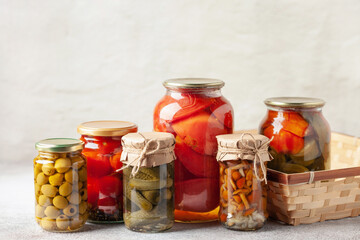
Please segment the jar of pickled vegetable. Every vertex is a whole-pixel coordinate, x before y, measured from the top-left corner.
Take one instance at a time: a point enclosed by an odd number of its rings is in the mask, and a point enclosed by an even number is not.
[[[174,189],[173,185],[174,181],[174,164],[175,156],[174,152],[175,140],[172,134],[166,133],[151,132],[149,133],[132,133],[125,135],[122,141],[123,151],[121,159],[124,164],[123,170],[124,188],[124,222],[127,228],[134,231],[143,232],[160,232],[171,228],[174,222],[174,202],[173,193]]]
[[[274,159],[268,166],[269,168],[287,173],[299,173],[303,172],[330,169],[330,141],[331,133],[329,125],[322,113],[322,108],[325,104],[324,100],[313,98],[283,97],[265,99],[265,103],[268,107],[268,111],[266,116],[260,125],[260,133],[274,140],[270,143],[270,152]]]
[[[96,223],[112,223],[123,222],[122,197],[123,199],[122,172],[120,169],[122,165],[120,158],[122,151],[121,140],[123,135],[128,133],[137,131],[137,127],[134,123],[122,121],[93,121],[83,123],[78,126],[78,131],[81,135],[81,139],[85,144],[83,152],[87,159],[88,163],[88,191],[89,213],[89,221]]]
[[[266,163],[272,159],[268,152],[268,149],[270,140],[265,136],[258,134],[253,134],[245,133],[243,134],[230,134],[217,136],[218,142],[218,148],[217,159],[220,165],[220,207],[219,218],[222,225],[229,229],[238,230],[255,230],[261,228],[264,224],[268,216],[266,205],[267,201],[266,180]]]
[[[220,89],[224,86],[224,82],[220,80],[210,79],[191,79],[173,79],[165,81],[163,84],[167,90],[165,95],[158,103],[155,108],[154,115],[154,130],[160,132],[167,132],[171,133],[175,136],[176,140],[175,152],[178,160],[175,163],[175,220],[182,222],[200,222],[217,220],[219,201],[219,166],[216,160],[217,143],[216,136],[222,134],[228,134],[233,132],[233,110],[231,105],[222,95]]]
[[[38,156],[34,159],[34,173],[35,195],[35,217],[38,224],[45,230],[55,232],[68,232],[80,229],[85,223],[88,217],[87,206],[87,176],[86,159],[80,154],[84,144],[80,140],[67,138],[53,138],[43,140],[36,143],[35,147],[39,152]]]

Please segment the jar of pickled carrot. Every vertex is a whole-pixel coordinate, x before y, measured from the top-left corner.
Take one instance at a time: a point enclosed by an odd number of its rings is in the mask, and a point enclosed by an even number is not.
[[[270,145],[270,152],[274,159],[267,167],[287,173],[296,173],[321,170],[330,169],[330,139],[331,133],[329,125],[322,113],[322,108],[325,104],[324,100],[313,98],[285,97],[279,97],[275,98],[270,98],[265,100],[268,110],[267,114],[260,125],[260,132],[269,138],[274,137]]]
[[[158,103],[155,108],[154,115],[154,130],[161,132],[171,132],[176,138],[175,152],[177,159],[175,163],[175,220],[182,222],[195,222],[212,221],[217,219],[219,202],[219,166],[216,160],[217,143],[216,136],[222,134],[228,134],[233,132],[233,110],[231,104],[222,95],[220,89],[224,86],[224,82],[220,80],[210,79],[173,79],[165,81],[163,84],[167,90],[165,95]]]
[[[88,192],[89,214],[88,221],[102,223],[114,223],[123,221],[123,213],[122,208],[123,204],[123,196],[122,171],[119,170],[122,166],[120,159],[122,151],[121,140],[124,135],[131,132],[137,132],[137,127],[135,123],[120,121],[94,121],[82,123],[78,127],[78,131],[81,135],[81,139],[85,144],[82,154],[86,156],[88,165],[87,173],[88,177]]]
[[[268,152],[270,140],[265,136],[258,134],[242,133],[244,134],[230,134],[217,136],[218,142],[218,148],[217,159],[220,165],[220,208],[219,217],[220,221],[224,227],[235,230],[255,230],[261,228],[265,223],[268,216],[266,205],[267,201],[266,180],[266,163],[272,159]]]

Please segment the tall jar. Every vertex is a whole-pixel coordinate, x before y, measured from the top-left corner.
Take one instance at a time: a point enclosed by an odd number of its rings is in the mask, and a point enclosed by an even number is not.
[[[124,135],[128,133],[137,131],[137,127],[134,123],[122,121],[94,121],[82,123],[78,127],[78,131],[81,135],[81,139],[85,144],[83,152],[87,159],[88,163],[88,187],[89,217],[89,222],[100,223],[112,223],[123,222],[123,218],[122,214],[123,210],[122,197],[123,197],[122,172],[120,169],[122,165],[120,158],[122,151],[121,140]]]
[[[268,109],[267,114],[260,125],[260,132],[269,138],[273,138],[270,147],[270,152],[274,159],[269,165],[269,168],[288,173],[297,173],[330,169],[330,141],[331,133],[329,125],[322,113],[322,108],[325,103],[323,100],[314,98],[284,97],[278,97],[264,100]]]
[[[245,134],[235,134],[221,135],[217,137],[218,141],[218,148],[217,159],[220,165],[220,206],[219,219],[224,227],[235,230],[255,230],[261,228],[265,223],[268,216],[266,206],[267,200],[266,181],[266,163],[272,159],[268,152],[269,143],[269,139],[263,135],[257,134],[243,133]]]
[[[154,115],[154,130],[160,132],[168,132],[174,134],[176,141],[175,151],[177,158],[175,162],[175,220],[181,222],[197,222],[212,221],[217,219],[219,202],[219,166],[216,160],[217,143],[216,136],[222,134],[233,133],[233,110],[231,105],[222,95],[220,89],[224,86],[224,82],[220,80],[210,79],[174,79],[168,80],[163,83],[166,89],[166,94],[158,103],[155,108]]]
[[[175,156],[174,152],[175,140],[172,134],[168,133],[151,132],[147,133],[131,133],[124,136],[123,141],[124,150],[121,159],[124,164],[123,176],[124,182],[124,222],[126,227],[131,230],[141,232],[159,232],[164,231],[172,227],[174,222],[174,200],[173,196],[174,188],[174,164]]]
[[[85,223],[88,217],[87,206],[87,178],[86,159],[80,154],[84,144],[80,140],[67,138],[54,138],[47,139],[37,142],[35,146],[39,153],[34,160],[34,165],[35,203],[35,217],[37,222],[43,229],[53,232],[67,232],[79,230]]]

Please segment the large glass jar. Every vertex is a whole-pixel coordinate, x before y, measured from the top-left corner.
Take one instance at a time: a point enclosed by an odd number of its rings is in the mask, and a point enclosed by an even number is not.
[[[331,135],[330,128],[322,113],[322,108],[325,103],[323,100],[314,98],[280,97],[266,99],[264,103],[268,106],[268,111],[266,116],[260,125],[260,132],[269,138],[274,138],[270,144],[270,152],[274,159],[267,167],[287,173],[296,173],[321,170],[330,169],[330,139]]]
[[[235,230],[255,230],[261,228],[265,223],[268,216],[266,206],[267,202],[266,177],[266,163],[272,159],[268,152],[269,143],[269,139],[262,135],[245,133],[243,134],[231,134],[218,136],[218,152],[217,156],[220,166],[220,206],[219,219],[224,227]]]
[[[154,131],[173,133],[176,140],[175,152],[177,159],[175,162],[175,220],[183,222],[199,222],[217,220],[219,201],[219,166],[216,160],[217,143],[216,136],[222,134],[233,133],[233,110],[231,105],[222,95],[220,89],[225,85],[223,81],[211,79],[172,79],[164,82],[163,84],[167,89],[166,94],[158,103],[155,108],[154,115]]]
[[[120,160],[122,149],[121,142],[122,136],[128,133],[137,131],[137,127],[134,123],[122,121],[94,121],[82,123],[78,127],[78,131],[81,135],[81,139],[85,144],[83,152],[87,159],[88,163],[88,192],[89,214],[89,221],[96,223],[114,223],[123,221],[123,213],[122,202],[123,198],[122,171],[120,171],[122,164]]]
[[[159,232],[164,231],[172,227],[174,222],[174,200],[173,196],[174,188],[174,162],[175,157],[174,152],[175,140],[172,134],[168,133],[151,132],[149,133],[131,133],[124,136],[123,141],[124,150],[121,159],[124,164],[123,176],[124,182],[124,223],[127,228],[134,231],[145,232]]]
[[[68,232],[78,230],[84,225],[88,216],[87,207],[87,178],[86,159],[80,154],[84,143],[77,139],[61,138],[44,139],[36,143],[36,148],[39,152],[38,156],[34,159],[34,173],[35,195],[36,200],[35,205],[35,218],[39,225],[45,230],[55,232]]]

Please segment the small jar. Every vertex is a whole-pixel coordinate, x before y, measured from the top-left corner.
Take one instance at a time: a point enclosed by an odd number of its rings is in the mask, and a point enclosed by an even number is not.
[[[245,133],[243,134],[230,134],[217,136],[218,142],[218,148],[217,159],[220,165],[220,203],[219,220],[224,227],[235,230],[255,230],[261,228],[265,223],[268,216],[266,205],[267,201],[266,180],[266,163],[272,159],[268,152],[269,139],[262,135]]]
[[[158,132],[167,132],[171,133],[175,136],[176,142],[175,153],[179,161],[175,161],[175,220],[181,222],[205,222],[217,220],[219,208],[219,201],[218,197],[219,193],[219,166],[216,160],[216,155],[217,147],[216,136],[222,134],[229,134],[233,132],[233,110],[231,105],[227,99],[221,94],[221,89],[224,85],[223,81],[215,79],[195,78],[188,78],[184,79],[172,79],[168,80],[163,83],[166,89],[166,94],[157,104],[154,111],[154,130]]]
[[[85,144],[82,155],[86,156],[88,164],[88,189],[89,217],[88,221],[95,223],[112,223],[123,222],[122,205],[123,196],[122,173],[121,169],[122,165],[120,158],[122,151],[121,140],[124,135],[131,132],[137,132],[137,125],[131,122],[119,121],[93,121],[83,123],[78,126],[78,131],[81,135],[81,139]]]
[[[175,143],[173,135],[169,133],[159,133],[151,132],[149,133],[132,133],[125,135],[122,141],[123,147],[123,152],[121,159],[124,164],[123,176],[124,182],[124,222],[126,227],[131,230],[139,232],[160,232],[172,228],[174,221],[174,200],[173,196],[174,188],[174,165],[175,155],[173,151]]]
[[[330,141],[331,133],[329,125],[322,113],[322,108],[325,104],[324,100],[313,98],[283,97],[271,98],[265,100],[268,110],[267,115],[261,123],[259,132],[270,138],[274,137],[270,145],[270,152],[274,159],[268,167],[272,169],[287,173],[298,173],[310,171],[326,170],[330,169]]]
[[[86,159],[80,154],[83,147],[83,142],[77,139],[63,138],[52,138],[43,140],[36,143],[35,147],[39,152],[38,156],[34,159],[34,165],[35,203],[35,218],[37,222],[43,229],[53,232],[68,232],[78,230],[84,225],[88,217],[87,206],[87,172]]]

